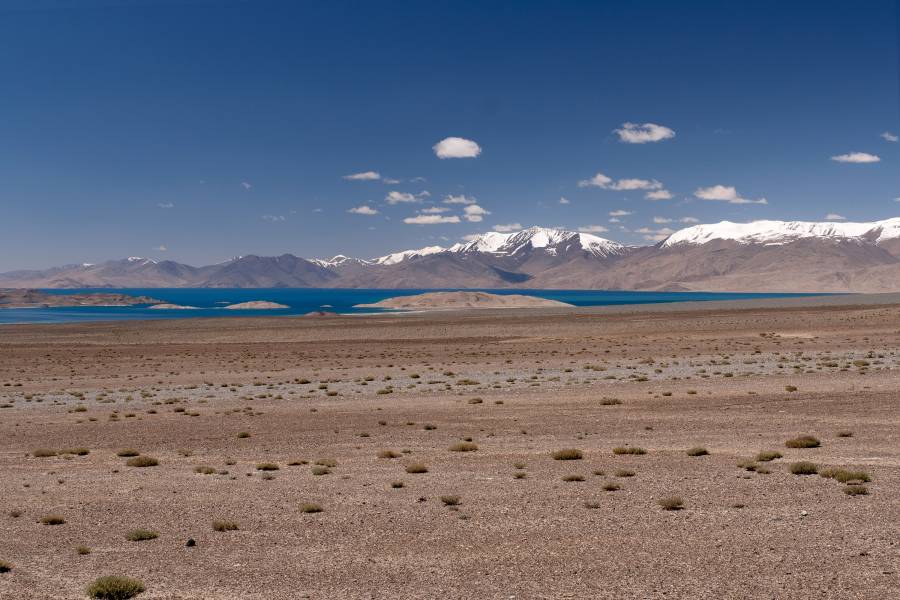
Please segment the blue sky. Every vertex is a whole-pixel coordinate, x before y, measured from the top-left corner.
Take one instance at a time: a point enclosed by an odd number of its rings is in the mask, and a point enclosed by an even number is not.
[[[900,10],[896,1],[596,2],[365,2],[82,0],[0,0],[0,271],[138,255],[207,265],[240,254],[327,256],[340,252],[367,257],[411,247],[453,243],[468,235],[514,224],[581,228],[624,243],[650,243],[670,229],[725,219],[877,220],[900,214],[900,143],[891,139],[900,133]],[[477,143],[476,157],[438,158],[434,146],[450,136]],[[344,176],[377,171],[378,180],[347,180]],[[474,154],[471,144],[459,143],[450,152]],[[659,141],[627,143],[642,134]]]

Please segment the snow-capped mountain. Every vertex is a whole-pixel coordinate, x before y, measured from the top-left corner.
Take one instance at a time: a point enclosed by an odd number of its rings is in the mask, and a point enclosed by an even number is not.
[[[394,265],[413,258],[422,257],[447,251],[442,246],[430,246],[416,250],[409,250],[393,253],[373,259],[370,262],[374,264],[385,266]]]
[[[892,218],[883,221],[854,223],[850,222],[816,222],[763,220],[746,223],[736,223],[728,221],[693,226],[678,231],[669,236],[662,244],[663,248],[684,244],[701,245],[716,240],[726,240],[746,244],[780,245],[808,238],[815,238],[837,240],[853,240],[878,244],[888,240],[900,238],[900,218]]]
[[[617,243],[594,235],[552,228],[532,227],[518,232],[506,233],[491,232],[479,235],[467,242],[454,245],[448,251],[460,253],[479,252],[501,255],[513,256],[525,250],[544,249],[549,255],[556,255],[568,249],[581,249],[599,258],[621,254],[625,248]]]
[[[363,259],[351,257],[339,254],[329,259],[306,259],[311,262],[324,268],[332,268],[341,267],[353,264],[366,265],[372,264],[370,261]]]

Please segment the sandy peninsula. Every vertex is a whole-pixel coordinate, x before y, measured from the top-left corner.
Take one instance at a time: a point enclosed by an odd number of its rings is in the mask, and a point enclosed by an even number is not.
[[[53,294],[33,289],[0,289],[0,308],[36,308],[59,307],[94,306],[105,306],[112,307],[159,303],[161,301],[145,296],[134,296],[117,293]]]
[[[452,292],[431,292],[407,296],[398,296],[374,303],[355,305],[359,308],[373,308],[419,310],[495,309],[510,308],[548,308],[573,306],[563,302],[525,295],[517,294],[496,294],[477,291],[454,291]]]
[[[268,301],[250,301],[241,303],[231,304],[223,307],[224,309],[231,310],[265,310],[282,309],[291,308],[287,305]]]

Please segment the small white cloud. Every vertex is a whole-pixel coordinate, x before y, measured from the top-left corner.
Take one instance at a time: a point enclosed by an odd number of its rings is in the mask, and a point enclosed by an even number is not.
[[[652,123],[639,124],[626,122],[621,128],[613,131],[619,136],[620,142],[634,144],[652,143],[676,137],[675,131],[668,127]]]
[[[714,185],[714,186],[703,188],[699,188],[693,193],[696,197],[704,200],[717,201],[721,201],[733,204],[768,204],[767,199],[761,198],[756,200],[743,198],[737,193],[736,188],[732,186]]]
[[[433,207],[428,207],[421,210],[420,213],[425,214],[438,214],[448,212],[450,209],[446,207],[432,206]]]
[[[619,217],[628,216],[633,214],[633,212],[624,210],[622,209],[618,209],[607,213],[612,217]]]
[[[832,161],[844,163],[854,163],[859,164],[872,163],[876,163],[881,161],[879,156],[863,152],[853,152],[845,154],[830,157]]]
[[[382,178],[382,181],[384,184],[391,185],[399,184],[402,180],[391,178]]]
[[[283,216],[279,215],[269,215],[267,214],[262,216],[262,219],[267,221],[274,222],[282,222],[286,220],[287,219]]]
[[[566,205],[570,204],[570,201],[565,197],[560,197],[559,202],[559,204]]]
[[[688,224],[695,224],[700,222],[699,219],[695,218],[696,217],[686,216],[688,217],[683,217],[679,219],[680,224],[681,223]]]
[[[650,191],[645,196],[646,199],[657,201],[655,200],[668,200],[672,198],[671,192],[665,189],[661,189],[660,190]]]
[[[348,210],[347,212],[354,214],[365,215],[374,215],[378,214],[378,210],[366,205],[355,207]]]
[[[378,180],[382,177],[378,172],[372,171],[367,171],[343,176],[343,179],[347,180],[358,181],[371,181]]]
[[[885,141],[895,143],[900,141],[900,136],[886,131],[882,133],[881,132],[880,137],[884,139]]]
[[[312,209],[312,212],[316,213],[320,213],[324,212],[322,208],[317,208],[319,207]]]
[[[434,215],[416,215],[418,216],[404,218],[403,222],[407,224],[428,225],[450,223],[459,223],[460,221],[459,217],[455,215],[448,216]]]
[[[665,224],[672,223],[674,219],[668,218],[655,216],[652,221],[656,224]]]
[[[386,195],[385,200],[392,205],[400,203],[413,203],[420,202],[422,198],[429,197],[431,193],[425,191],[415,194],[406,192],[392,191]]]
[[[433,146],[433,149],[438,158],[442,159],[455,158],[473,158],[479,156],[482,151],[481,147],[473,140],[457,137],[449,137],[442,140]]]
[[[609,231],[605,226],[599,225],[589,225],[583,226],[578,228],[578,231],[582,233],[603,233]]]
[[[465,205],[463,210],[465,219],[470,222],[481,222],[484,216],[491,214],[491,213],[480,206],[476,204]]]
[[[645,240],[657,242],[665,239],[675,231],[667,227],[656,229],[652,229],[647,227],[643,227],[635,230],[635,233],[642,234]]]
[[[507,224],[499,224],[494,226],[493,229],[494,231],[502,233],[507,233],[521,230],[523,226],[519,223],[511,223]]]
[[[622,191],[647,190],[663,190],[663,185],[660,181],[634,178],[620,179],[616,181],[601,172],[597,172],[592,178],[578,182],[578,187],[599,187],[603,189]]]
[[[446,204],[461,204],[466,205],[471,204],[475,204],[476,202],[475,198],[469,197],[461,194],[459,195],[446,195],[443,201]]]
[[[153,248],[153,249],[160,252],[165,252],[168,250],[167,246],[163,245]]]
[[[843,216],[839,214],[833,213],[829,213],[825,216],[825,220],[830,221],[839,221],[846,220],[846,217]]]
[[[622,220],[616,217],[611,217],[613,218],[608,219],[608,222],[613,223],[620,223],[621,221]]]
[[[158,207],[164,209],[170,209],[174,207],[174,203],[170,202],[162,202],[157,204]]]
[[[245,181],[240,184],[245,190],[248,190],[252,188],[254,186],[248,182]]]

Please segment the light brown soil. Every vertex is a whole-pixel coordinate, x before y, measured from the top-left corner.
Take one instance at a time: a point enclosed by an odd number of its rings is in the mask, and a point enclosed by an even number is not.
[[[900,597],[900,375],[900,306],[793,306],[789,308],[624,309],[604,311],[441,313],[368,317],[221,319],[4,327],[0,331],[0,558],[15,566],[0,576],[0,598],[85,598],[84,586],[100,575],[121,574],[141,579],[148,590],[139,599],[448,598],[892,598]],[[798,460],[868,472],[867,496],[849,497],[838,480],[789,474],[788,465]],[[749,472],[736,465],[763,450],[779,450],[785,457],[762,465],[772,473]],[[128,446],[160,460],[158,467],[132,468],[115,452]],[[783,442],[804,433],[821,439],[820,448],[790,449]],[[90,448],[87,456],[34,457],[32,450]],[[557,461],[549,455],[560,448],[580,448],[583,460]],[[156,539],[132,543],[125,534],[140,527],[160,533]],[[685,508],[666,512],[657,501],[680,495]],[[328,475],[312,475],[318,459],[336,460]],[[213,520],[236,520],[237,531],[213,531]],[[451,452],[449,447],[471,437],[477,451]],[[645,455],[615,455],[617,446],[641,446]],[[62,526],[39,523],[48,514],[66,518]],[[412,462],[427,465],[427,474],[406,473]],[[711,455],[691,457],[685,451],[700,445]],[[320,504],[322,513],[302,513],[304,503]],[[447,507],[440,497],[456,495],[460,504]],[[399,458],[378,458],[380,450],[395,450]],[[275,471],[256,470],[266,461],[278,465]],[[621,468],[635,471],[633,477],[615,476]]]

